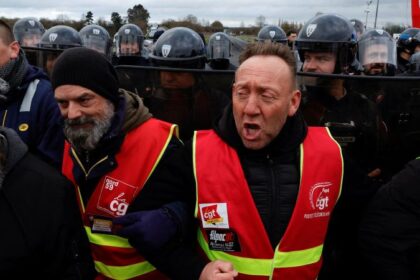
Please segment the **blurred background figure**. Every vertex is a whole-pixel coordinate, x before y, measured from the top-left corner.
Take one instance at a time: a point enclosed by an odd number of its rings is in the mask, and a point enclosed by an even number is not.
[[[114,64],[119,65],[134,65],[145,66],[149,65],[148,59],[144,57],[143,53],[143,47],[144,35],[141,29],[137,25],[133,24],[125,24],[120,28],[116,34],[115,38],[116,50]],[[145,49],[144,53],[148,53]]]
[[[360,37],[365,31],[366,30],[364,25],[361,20],[355,19],[350,19],[350,21],[355,29],[357,38],[358,40]]]
[[[45,28],[40,21],[33,17],[29,17],[20,19],[14,24],[13,29],[13,33],[20,46],[25,50],[26,57],[30,64],[34,65],[38,65],[38,52],[32,49],[33,47],[37,47],[40,41],[42,36],[45,32]]]
[[[207,53],[208,63],[211,69],[220,70],[234,70],[237,68],[232,64],[230,63],[230,59],[232,55],[231,53],[232,47],[232,43],[229,37],[226,33],[221,32],[217,32],[210,36],[209,41],[207,48]]]
[[[191,29],[183,27],[178,27],[167,30],[163,33],[157,41],[153,52],[150,56],[152,65],[158,67],[169,68],[173,68],[173,71],[165,70],[158,73],[157,81],[157,86],[149,100],[144,101],[155,117],[167,121],[178,124],[180,128],[180,136],[182,140],[187,140],[192,136],[193,130],[204,129],[210,128],[212,122],[217,115],[221,113],[224,107],[228,102],[228,98],[226,94],[213,90],[208,86],[204,82],[201,75],[197,70],[204,70],[206,59],[206,51],[204,43],[199,34]]]
[[[82,46],[82,42],[79,34],[74,28],[67,26],[61,25],[57,25],[47,30],[43,35],[39,44],[39,48],[42,52],[43,56],[43,61],[42,66],[46,72],[50,75],[53,67],[56,60],[63,50],[70,48]]]
[[[374,29],[365,32],[358,40],[358,50],[357,57],[363,68],[363,73],[366,75],[382,75],[391,76],[395,75],[397,65],[396,52],[396,43],[389,33],[380,29]]]
[[[109,34],[107,30],[103,27],[95,24],[91,24],[84,27],[78,32],[81,38],[82,46],[95,50],[103,54],[110,59],[111,57],[111,39]]]
[[[283,29],[277,26],[273,25],[270,25],[262,27],[258,33],[257,38],[256,40],[261,42],[267,40],[273,42],[281,43],[283,44],[287,44],[288,40],[286,34]]]
[[[397,58],[398,66],[397,73],[399,74],[408,71],[408,63],[411,56],[415,52],[418,45],[420,44],[419,37],[416,37],[420,29],[416,28],[408,28],[401,33],[398,39],[397,44]]]
[[[295,48],[294,44],[297,37],[297,32],[295,30],[291,30],[287,32],[287,43],[290,49],[292,50],[296,49]]]
[[[158,39],[167,29],[166,27],[162,26],[163,27],[158,27],[154,33],[153,34],[153,43],[157,43],[156,42]]]

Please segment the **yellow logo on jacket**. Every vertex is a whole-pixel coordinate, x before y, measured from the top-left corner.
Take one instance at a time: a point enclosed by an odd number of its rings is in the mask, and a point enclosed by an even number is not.
[[[18,129],[20,130],[18,131],[24,132],[28,130],[29,126],[27,123],[22,123],[23,124],[20,124]]]

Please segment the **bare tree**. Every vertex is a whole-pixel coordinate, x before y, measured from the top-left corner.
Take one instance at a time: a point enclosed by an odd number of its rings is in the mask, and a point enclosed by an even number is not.
[[[264,26],[266,19],[263,15],[259,15],[256,19],[256,26],[261,28],[262,27]]]
[[[194,24],[198,24],[198,20],[197,17],[191,14],[190,14],[185,17],[185,21],[187,21]]]

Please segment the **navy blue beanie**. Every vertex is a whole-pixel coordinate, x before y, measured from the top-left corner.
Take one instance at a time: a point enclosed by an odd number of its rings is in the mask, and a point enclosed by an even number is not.
[[[119,95],[118,91],[119,87],[118,78],[114,68],[104,55],[94,50],[82,47],[66,49],[58,58],[55,63],[52,71],[51,82],[54,90],[61,85],[78,85],[87,88],[109,100],[115,105],[118,105]]]

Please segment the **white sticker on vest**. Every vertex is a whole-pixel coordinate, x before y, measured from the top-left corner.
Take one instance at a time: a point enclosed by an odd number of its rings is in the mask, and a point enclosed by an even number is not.
[[[200,210],[201,219],[203,228],[222,228],[229,229],[229,223],[227,209],[227,203],[206,203],[204,204],[199,204]]]

